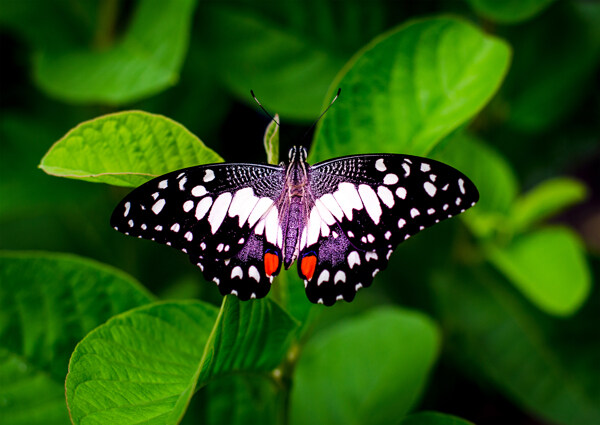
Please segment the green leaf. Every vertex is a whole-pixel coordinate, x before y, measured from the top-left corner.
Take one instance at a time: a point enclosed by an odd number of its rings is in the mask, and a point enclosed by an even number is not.
[[[40,167],[48,174],[116,185],[135,187],[157,176],[179,169],[205,163],[222,162],[221,158],[181,125],[165,117],[138,111],[130,111],[106,115],[80,124],[55,143],[41,161]]]
[[[71,255],[38,253],[2,252],[0,257],[0,370],[0,415],[3,424],[64,424],[69,422],[64,397],[64,382],[69,356],[78,341],[89,331],[105,321],[113,315],[150,302],[152,298],[135,280],[121,272],[105,265]]]
[[[376,311],[342,322],[316,335],[308,341],[302,352],[296,368],[291,396],[290,415],[291,423],[295,425],[320,423],[335,424],[387,424],[395,422],[410,410],[420,396],[429,373],[437,356],[440,340],[436,325],[427,317],[421,314],[393,308],[381,308]]]
[[[488,268],[461,269],[457,274],[437,273],[431,293],[435,296],[443,327],[447,330],[445,347],[467,374],[485,386],[493,384],[518,405],[540,418],[542,422],[566,424],[585,424],[600,423],[600,389],[596,373],[591,373],[592,367],[599,355],[597,328],[580,336],[581,328],[574,322],[561,345],[544,332],[565,325],[569,321],[550,320],[549,316],[541,314]],[[580,362],[589,356],[591,361],[580,371]],[[559,353],[563,348],[571,354],[563,357]],[[582,345],[574,346],[578,339],[584,340]],[[592,313],[592,317],[597,317],[597,310]]]
[[[398,152],[425,156],[444,137],[478,112],[497,90],[508,67],[510,52],[508,45],[496,38],[487,35],[468,23],[453,18],[433,18],[411,22],[381,36],[362,49],[343,69],[330,87],[330,99],[337,87],[342,87],[342,95],[320,123],[311,154],[312,160],[321,160],[340,155],[370,152]]]
[[[504,0],[500,1],[494,0],[468,0],[474,10],[479,14],[489,19],[502,23],[515,23],[527,20],[539,13],[556,0]]]
[[[577,203],[581,202],[586,198],[587,192],[585,185],[578,181],[570,178],[555,178],[543,182],[525,194],[518,198],[513,207],[511,214],[511,220],[514,227],[515,231],[524,231],[533,225],[550,217]]]
[[[587,298],[591,285],[591,276],[585,257],[585,250],[578,238],[569,228],[546,228],[541,230],[519,236],[506,247],[489,247],[488,258],[530,301],[549,314],[563,316],[572,314],[580,307]]]
[[[66,385],[67,400],[74,424],[86,422],[130,424],[139,423],[174,424],[180,421],[195,390],[222,375],[234,372],[268,372],[276,367],[284,355],[296,325],[286,313],[269,299],[243,303],[234,297],[225,297],[221,311],[208,304],[196,301],[159,303],[131,311],[114,318],[88,335],[76,348],[71,359]]]
[[[472,423],[464,419],[451,415],[435,412],[431,412],[420,412],[407,416],[400,421],[400,425],[473,425]]]
[[[99,102],[113,104],[120,104],[137,100],[161,91],[175,83],[187,49],[191,22],[196,2],[195,0],[180,0],[169,2],[162,2],[158,0],[142,0],[135,11],[131,22],[122,39],[106,50],[55,50],[51,49],[37,53],[34,62],[34,76],[38,85],[49,94],[64,101],[82,103]]]
[[[277,165],[279,162],[279,115],[276,114],[273,120],[269,124],[265,132],[263,140],[264,146],[267,156],[267,162],[272,165]]]

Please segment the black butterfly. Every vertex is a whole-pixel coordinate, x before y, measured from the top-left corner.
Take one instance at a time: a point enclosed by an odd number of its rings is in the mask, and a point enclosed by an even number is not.
[[[165,174],[140,186],[123,199],[113,212],[110,224],[118,231],[172,246],[188,254],[191,262],[199,267],[206,278],[216,282],[222,295],[233,294],[243,300],[265,297],[282,265],[287,269],[298,258],[298,274],[304,279],[307,296],[311,302],[332,305],[338,300],[352,301],[360,288],[370,286],[376,274],[386,267],[391,254],[397,245],[427,227],[465,211],[478,201],[479,195],[475,186],[465,175],[449,166],[434,160],[408,155],[382,154],[356,155],[333,159],[309,166],[305,149],[294,147],[289,151],[289,163],[277,166],[241,163],[225,163],[196,166]]]

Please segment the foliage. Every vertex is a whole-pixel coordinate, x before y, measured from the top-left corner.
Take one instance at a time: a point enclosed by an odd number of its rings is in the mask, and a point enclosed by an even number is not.
[[[429,2],[353,1],[258,2],[249,0],[214,2],[140,0],[132,5],[111,0],[61,1],[4,2],[0,7],[1,43],[7,61],[0,120],[0,226],[0,329],[0,419],[5,424],[128,423],[162,424],[333,423],[465,424],[489,422],[583,424],[600,422],[599,321],[597,225],[591,220],[599,184],[599,89],[595,79],[600,62],[600,8],[596,3],[574,0]],[[286,135],[305,132],[341,86],[341,96],[316,126],[309,152],[310,162],[360,152],[399,152],[432,157],[460,169],[474,181],[482,194],[479,204],[459,218],[440,225],[401,245],[377,280],[352,303],[326,308],[308,303],[296,271],[281,273],[267,299],[245,302],[218,293],[183,256],[166,248],[116,234],[108,225],[111,209],[128,189],[166,172],[198,164],[227,161],[276,163],[285,158]],[[281,125],[268,121],[249,95],[250,88]]]

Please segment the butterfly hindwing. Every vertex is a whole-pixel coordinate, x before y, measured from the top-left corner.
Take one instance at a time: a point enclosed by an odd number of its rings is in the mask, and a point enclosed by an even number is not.
[[[377,273],[386,267],[390,256],[398,244],[424,229],[464,211],[476,203],[479,197],[477,189],[469,179],[454,168],[431,159],[402,155],[357,155],[323,162],[311,167],[310,180],[311,206],[304,232],[306,237],[301,239],[298,270],[301,277],[305,278],[306,292],[311,301],[330,305],[340,298],[350,302],[358,289],[369,286]],[[310,272],[310,276],[303,272],[303,263]],[[307,266],[314,261],[314,269]]]
[[[277,201],[283,190],[283,178],[285,170],[279,167],[250,164],[214,164],[188,168],[163,175],[148,182],[133,191],[116,207],[111,219],[111,225],[117,230],[129,235],[152,240],[174,247],[188,254],[191,262],[201,268],[206,278],[218,284],[221,293],[235,293],[242,299],[265,296],[270,287],[270,279],[265,274],[264,258],[267,247],[281,259],[281,244],[276,235],[281,232],[277,218]]]

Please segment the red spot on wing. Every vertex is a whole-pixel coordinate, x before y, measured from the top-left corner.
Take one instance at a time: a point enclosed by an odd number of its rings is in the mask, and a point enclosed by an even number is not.
[[[278,270],[279,264],[279,259],[278,255],[268,252],[264,254],[264,260],[265,272],[268,277],[269,277]]]
[[[300,268],[302,273],[306,279],[310,281],[314,274],[316,266],[317,260],[316,255],[308,255],[302,258]]]

